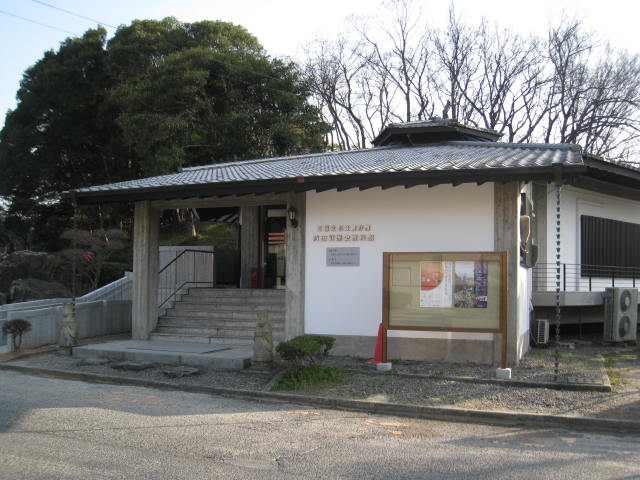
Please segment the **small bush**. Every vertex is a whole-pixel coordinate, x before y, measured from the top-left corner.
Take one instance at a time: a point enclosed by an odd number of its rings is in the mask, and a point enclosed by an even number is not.
[[[290,390],[303,390],[312,385],[320,385],[334,382],[340,379],[342,375],[342,371],[334,367],[327,367],[315,364],[302,368],[298,368],[290,369],[271,389],[275,391]]]
[[[32,327],[30,321],[23,319],[14,319],[4,323],[2,330],[3,335],[10,335],[12,339],[12,344],[14,352],[15,351],[19,350],[22,342],[22,335],[27,332],[31,330]]]
[[[327,355],[335,342],[335,338],[327,336],[313,335],[303,335],[284,342],[280,342],[276,348],[277,352],[283,360],[288,361],[299,367],[314,365],[321,362]]]

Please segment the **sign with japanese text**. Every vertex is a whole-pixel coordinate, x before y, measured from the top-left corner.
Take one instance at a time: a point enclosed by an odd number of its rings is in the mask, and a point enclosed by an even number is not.
[[[328,247],[326,250],[326,266],[360,266],[360,247]]]
[[[370,224],[364,224],[351,223],[347,224],[324,224],[318,225],[316,230],[311,241],[318,242],[371,242],[375,240],[375,235]]]

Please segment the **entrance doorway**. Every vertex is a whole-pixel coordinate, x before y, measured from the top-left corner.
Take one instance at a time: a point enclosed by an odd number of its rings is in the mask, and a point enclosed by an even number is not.
[[[286,228],[287,222],[286,205],[275,205],[262,207],[261,217],[262,233],[261,259],[263,276],[262,281],[262,286],[267,289],[276,288],[284,288],[286,284]]]

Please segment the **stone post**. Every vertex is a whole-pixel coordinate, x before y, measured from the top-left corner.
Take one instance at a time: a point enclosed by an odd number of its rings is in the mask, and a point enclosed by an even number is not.
[[[269,320],[269,311],[265,310],[258,310],[257,313],[258,319],[254,336],[253,351],[253,366],[257,368],[270,368],[273,361],[273,346],[272,329]]]
[[[78,334],[74,302],[65,302],[63,305],[63,312],[60,331],[59,344],[61,351],[71,354],[72,347],[77,345]]]

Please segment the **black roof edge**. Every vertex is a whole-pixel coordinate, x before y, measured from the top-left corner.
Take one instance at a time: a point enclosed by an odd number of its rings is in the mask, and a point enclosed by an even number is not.
[[[583,156],[583,161],[588,170],[586,175],[593,176],[600,176],[603,174],[610,180],[617,178],[625,184],[636,183],[640,184],[640,170],[632,168],[608,161],[594,155],[587,154]]]
[[[430,126],[431,121],[419,122],[393,123],[386,126],[382,130],[371,142],[373,146],[386,146],[386,143],[392,136],[400,134],[408,136],[419,133],[436,133],[455,132],[463,135],[474,141],[492,142],[496,142],[504,135],[494,130],[465,125],[454,120],[450,119],[436,119]]]
[[[74,197],[79,204],[126,202],[146,200],[173,200],[182,198],[275,193],[301,192],[320,188],[326,190],[336,188],[341,189],[404,186],[454,184],[520,181],[551,181],[556,180],[559,168],[563,182],[583,173],[586,168],[582,165],[567,165],[557,164],[547,167],[495,168],[482,170],[472,169],[467,170],[443,171],[372,173],[356,175],[337,175],[317,177],[303,177],[272,180],[249,181],[156,187],[141,189],[78,192],[74,190],[63,193],[67,196]]]

